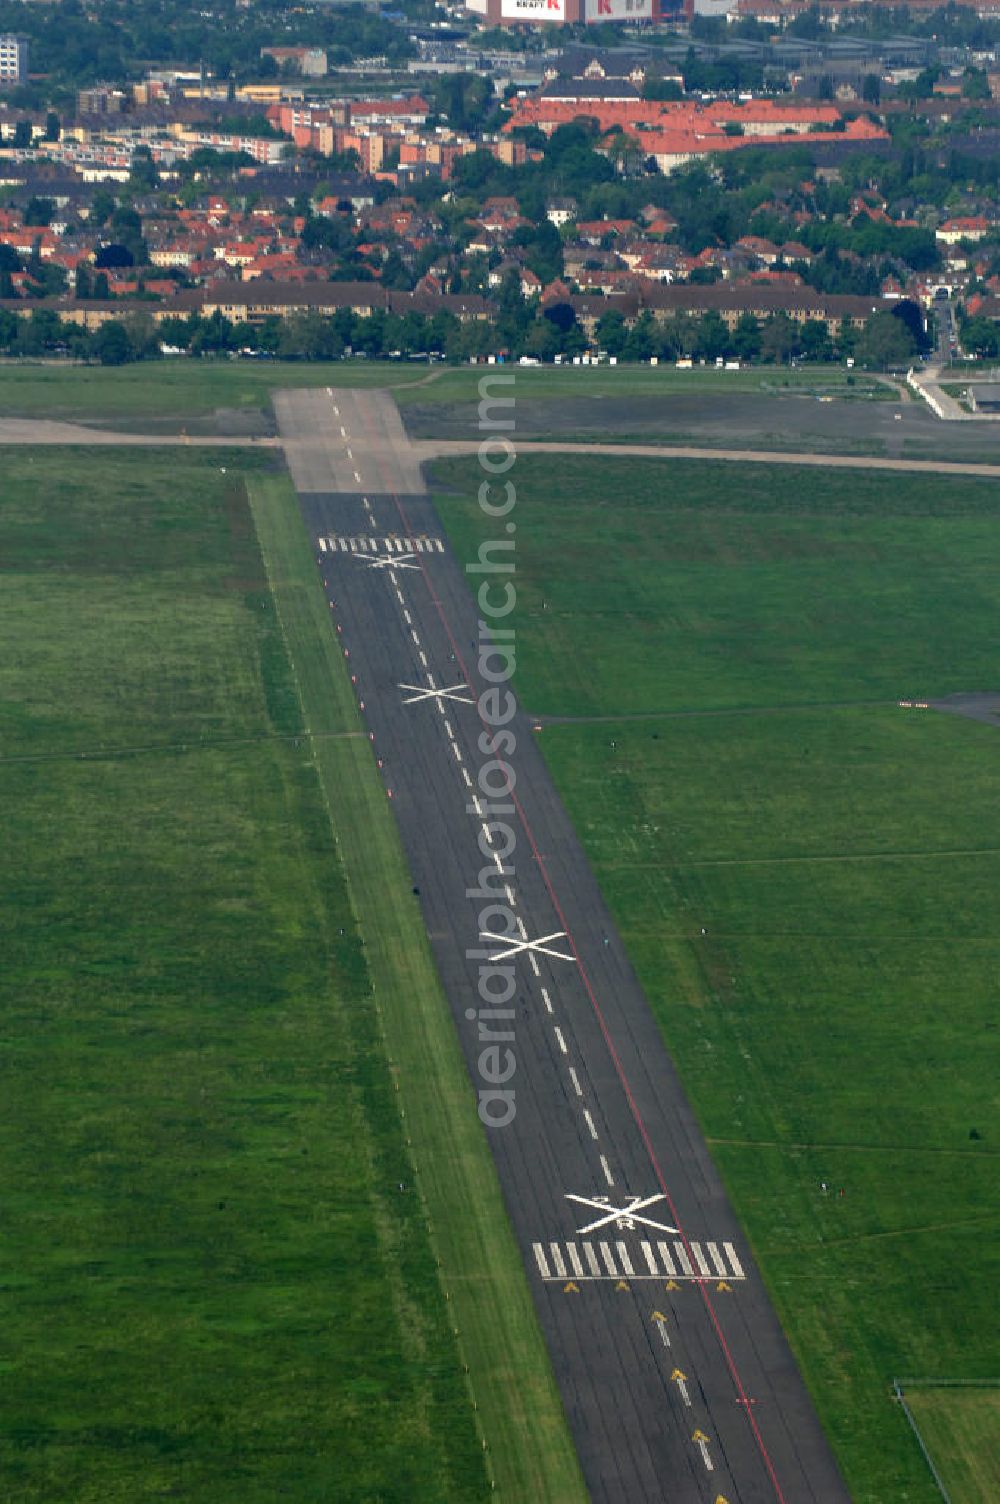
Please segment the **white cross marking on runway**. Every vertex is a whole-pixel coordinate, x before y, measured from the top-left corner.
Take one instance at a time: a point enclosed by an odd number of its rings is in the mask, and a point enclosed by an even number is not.
[[[398,688],[412,692],[410,698],[404,699],[404,704],[413,704],[430,698],[439,704],[442,699],[449,699],[457,702],[470,704],[474,703],[470,697],[463,693],[465,686],[461,684],[442,689],[437,689],[433,687],[425,688],[404,683],[399,683]]]
[[[575,957],[549,947],[548,942],[564,937],[565,932],[559,931],[533,941],[525,939],[516,942],[502,951],[495,952],[492,958],[494,962],[506,960],[526,951],[530,955],[541,954],[572,963]],[[480,938],[506,945],[511,936],[489,932],[480,932]]]
[[[622,1207],[611,1206],[607,1201],[568,1193],[566,1198],[601,1212],[601,1216],[590,1224],[577,1230],[577,1236],[587,1235],[614,1221],[618,1227],[633,1230],[636,1223],[674,1234],[678,1233],[678,1229],[658,1222],[646,1216],[639,1215],[640,1210],[665,1199],[662,1193],[632,1200],[629,1205]]]
[[[388,566],[392,570],[399,568],[414,569],[419,569],[419,565],[412,561],[414,556],[408,553],[402,556],[389,555],[372,557],[364,556],[364,562],[374,568],[383,568]]]

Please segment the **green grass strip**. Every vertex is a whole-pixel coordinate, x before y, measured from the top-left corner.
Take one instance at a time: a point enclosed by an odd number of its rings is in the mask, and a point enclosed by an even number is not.
[[[331,739],[328,733],[361,728],[349,680],[338,647],[295,495],[287,478],[250,476],[248,486],[257,533],[302,702],[304,719],[361,930],[385,1041],[441,1271],[442,1285],[450,1304],[498,1497],[533,1504],[587,1499],[553,1374],[501,1196],[493,1161],[475,1111],[474,1096],[433,960],[395,825],[365,736]]]

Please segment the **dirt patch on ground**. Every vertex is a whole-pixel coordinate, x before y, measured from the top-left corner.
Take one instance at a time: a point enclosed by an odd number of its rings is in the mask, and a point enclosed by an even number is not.
[[[953,695],[943,699],[928,702],[932,709],[969,718],[1000,728],[1000,692],[979,692]]]

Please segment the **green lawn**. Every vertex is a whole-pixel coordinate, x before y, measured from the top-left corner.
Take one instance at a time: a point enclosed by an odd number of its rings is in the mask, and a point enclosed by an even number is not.
[[[904,1386],[905,1401],[952,1504],[979,1504],[1000,1497],[1000,1388],[956,1385],[939,1385],[932,1383]]]
[[[516,467],[518,685],[524,703],[543,720],[540,743],[596,870],[754,1248],[858,1504],[933,1504],[936,1489],[889,1386],[898,1372],[995,1374],[996,1170],[1000,1134],[993,993],[1000,954],[997,919],[1000,852],[991,824],[999,743],[993,727],[898,706],[898,700],[994,686],[995,499],[988,483],[680,463],[666,471],[638,461],[521,459]],[[439,464],[438,506],[461,554],[471,554],[483,534],[473,465]]]
[[[992,609],[996,561],[995,487],[991,481],[836,471],[689,461],[617,460],[569,455],[521,458],[518,463],[518,614],[525,637],[519,659],[521,692],[526,706],[541,714],[601,715],[906,698],[992,685],[997,673],[994,643],[984,626]],[[469,461],[447,461],[433,467],[449,530],[463,553],[477,547],[481,517]]]
[[[4,1497],[37,1504],[127,1504],[166,1496],[195,1501],[468,1501],[489,1496],[489,1470],[398,1103],[360,934],[242,484],[189,452],[129,454],[3,454],[2,743],[4,890],[0,899],[3,1211],[0,1215],[0,1461]],[[323,746],[363,747],[344,695],[325,720]]]
[[[408,400],[447,404],[472,401],[487,368],[429,366],[423,362],[353,361],[322,363],[172,358],[137,367],[109,368],[10,362],[0,363],[0,415],[58,419],[85,418],[109,423],[191,419],[210,414],[219,407],[249,414],[269,409],[270,392],[283,387],[360,386],[392,387],[403,406]],[[787,389],[837,393],[888,391],[861,375],[853,388],[846,387],[846,372],[839,367],[718,371],[713,368],[680,372],[671,366],[517,369],[518,396],[556,397],[567,393],[580,396],[651,395],[664,391],[779,391]]]
[[[493,368],[484,366],[439,368],[435,381],[413,391],[400,390],[398,397],[401,408],[410,404],[472,402],[483,377],[516,372],[518,400],[576,397],[654,396],[663,393],[704,393],[709,396],[731,392],[813,392],[840,396],[863,395],[893,396],[891,389],[864,373],[847,373],[846,368],[833,365],[785,367],[766,366],[730,371],[709,366],[678,370],[673,364],[601,366],[561,366]]]
[[[91,418],[111,425],[115,419],[128,420],[184,419],[212,413],[217,407],[252,412],[269,409],[271,391],[284,387],[349,386],[394,386],[422,380],[429,374],[425,363],[384,363],[352,361],[321,363],[172,358],[137,366],[113,368],[85,367],[64,364],[0,363],[0,415],[52,419]]]
[[[367,739],[327,736],[343,723],[355,724],[354,701],[294,492],[287,479],[256,475],[249,482],[253,512],[313,744],[320,781],[330,807],[366,949],[384,1043],[412,1137],[412,1157],[430,1216],[433,1240],[470,1380],[496,1495],[512,1504],[582,1504],[585,1494],[551,1368],[502,1201],[493,1161],[476,1113],[474,1096],[434,965],[398,835]]]

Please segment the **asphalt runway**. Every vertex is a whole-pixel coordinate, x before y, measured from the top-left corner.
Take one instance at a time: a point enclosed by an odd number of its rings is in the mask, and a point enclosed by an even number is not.
[[[478,697],[487,688],[470,583],[446,542],[394,403],[381,392],[282,392],[275,399],[283,445],[414,878],[436,961],[476,1090],[494,1089],[513,1058],[516,1116],[487,1132],[587,1483],[594,1501],[670,1501],[670,1504],[839,1504],[849,1498],[762,1283],[653,1019],[563,806],[544,766],[530,721],[518,712],[507,725],[517,749],[503,747],[516,776],[512,810],[492,819],[478,778],[487,757]],[[481,964],[501,980],[509,967],[515,987],[506,1011],[487,1015],[478,988]]]

